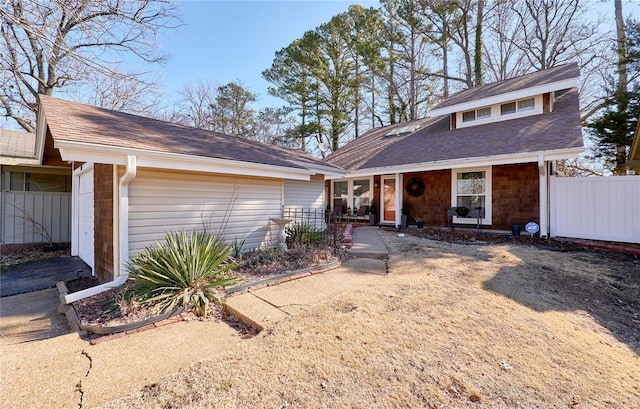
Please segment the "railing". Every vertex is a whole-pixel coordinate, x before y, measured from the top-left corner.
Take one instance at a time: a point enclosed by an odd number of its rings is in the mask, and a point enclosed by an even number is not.
[[[326,245],[337,246],[338,242],[338,231],[339,227],[336,218],[323,209],[283,208],[283,219],[291,220],[285,227],[286,240],[288,246],[297,245],[306,245],[317,246]]]

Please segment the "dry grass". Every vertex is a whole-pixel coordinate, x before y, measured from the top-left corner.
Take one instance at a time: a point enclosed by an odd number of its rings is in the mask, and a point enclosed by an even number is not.
[[[138,394],[107,405],[111,408],[312,408],[320,407],[385,408],[603,408],[640,407],[640,346],[638,342],[637,303],[640,287],[639,260],[628,257],[602,259],[602,253],[555,253],[522,246],[466,246],[407,237],[402,240],[387,232],[383,236],[391,250],[390,273],[381,284],[363,288],[309,309],[250,340],[242,341],[223,356],[197,363]],[[606,314],[589,310],[591,298],[603,292],[610,296],[618,294],[621,305],[608,308]],[[625,283],[610,277],[617,271],[631,272]],[[584,294],[576,289],[585,287],[599,290]]]

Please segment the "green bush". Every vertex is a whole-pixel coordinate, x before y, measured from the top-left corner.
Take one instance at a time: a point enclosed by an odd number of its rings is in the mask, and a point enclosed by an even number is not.
[[[318,245],[322,243],[324,238],[323,232],[311,224],[296,223],[285,227],[286,239],[287,245],[291,246],[295,244],[312,245]]]
[[[133,284],[129,290],[131,296],[142,304],[152,305],[164,313],[180,306],[194,309],[197,315],[208,316],[210,300],[220,304],[217,294],[217,288],[228,286],[241,280],[237,277],[227,277],[228,272],[237,265],[230,257],[233,247],[227,244],[219,237],[211,233],[194,231],[189,234],[182,232],[167,232],[164,242],[157,242],[157,247],[151,247],[131,258],[127,265],[130,274],[129,279]]]

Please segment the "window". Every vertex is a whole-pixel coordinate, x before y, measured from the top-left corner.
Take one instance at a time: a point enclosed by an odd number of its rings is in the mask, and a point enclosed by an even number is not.
[[[502,104],[501,107],[501,115],[505,115],[515,113],[516,111],[516,104],[515,102],[511,102],[511,103]]]
[[[355,213],[361,206],[370,206],[370,179],[364,179],[362,180],[353,180],[353,205],[352,209]]]
[[[511,114],[519,112],[531,111],[535,109],[535,98],[530,98],[521,100],[507,103],[501,105],[501,115],[506,115]]]
[[[469,122],[477,120],[486,119],[491,117],[491,107],[486,107],[475,110],[463,112],[462,117],[463,122]]]
[[[71,192],[71,176],[64,174],[37,173],[25,172],[3,172],[2,179],[2,190],[9,191],[30,191],[53,192]]]
[[[334,181],[333,184],[333,208],[334,212],[338,209],[342,209],[340,213],[346,214],[349,209],[354,213],[357,212],[360,206],[370,206],[373,195],[372,187],[372,181],[369,177],[365,179],[353,179]]]
[[[476,118],[476,111],[466,111],[468,112],[463,112],[463,122],[467,122],[474,121]]]
[[[535,100],[534,98],[531,98],[527,99],[518,101],[518,112],[532,110],[535,108]]]
[[[477,119],[483,119],[490,118],[491,116],[491,109],[490,107],[486,107],[477,110]]]
[[[342,209],[341,213],[346,213],[348,200],[348,181],[334,181],[333,200],[333,210]]]
[[[491,224],[491,168],[453,170],[452,175],[452,207],[464,207],[470,210],[480,210],[483,224]]]

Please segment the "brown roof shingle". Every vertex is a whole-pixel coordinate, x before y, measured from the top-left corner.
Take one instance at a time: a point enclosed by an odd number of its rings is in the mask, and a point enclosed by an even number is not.
[[[44,111],[49,128],[55,141],[69,141],[87,143],[97,145],[197,156],[293,168],[304,169],[304,166],[294,162],[302,162],[314,165],[331,166],[317,158],[300,151],[296,151],[241,138],[144,117],[42,95],[39,101]]]
[[[570,63],[524,75],[507,80],[472,88],[458,92],[433,108],[435,110],[471,101],[520,90],[536,86],[570,79],[579,77],[579,68],[577,63]]]
[[[418,130],[403,136],[385,136],[391,127],[377,128],[372,130],[336,151],[326,159],[330,163],[351,171],[443,161],[460,160],[495,156],[578,148],[583,148],[577,89],[571,89],[556,93],[553,113],[541,114],[450,130],[448,115],[414,121],[421,125]],[[398,124],[393,127],[401,127],[407,124]]]

